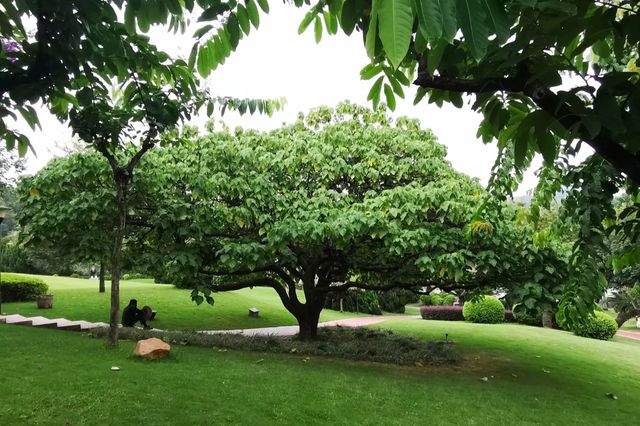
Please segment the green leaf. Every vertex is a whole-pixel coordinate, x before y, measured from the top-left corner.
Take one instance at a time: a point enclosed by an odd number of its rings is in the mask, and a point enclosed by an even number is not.
[[[412,33],[413,15],[411,0],[386,0],[379,3],[377,13],[380,32],[380,37],[387,56],[394,68],[397,68],[405,57],[408,51]]]
[[[257,0],[258,3],[260,7],[264,12],[265,13],[269,13],[270,9],[269,7],[268,0]]]
[[[199,74],[204,77],[207,77],[211,71],[213,66],[212,61],[213,63],[214,56],[212,51],[213,45],[211,41],[209,41],[203,45],[199,48],[197,60],[197,69]]]
[[[416,95],[414,101],[413,100],[413,105],[417,105],[424,97],[427,93],[427,90],[423,87],[418,87]]]
[[[259,16],[259,12],[254,0],[246,0],[246,7],[249,18],[251,22],[256,29],[259,27],[260,20]]]
[[[373,60],[375,56],[378,25],[377,8],[378,0],[373,0],[369,26],[366,34],[365,43],[366,51],[369,58]]]
[[[447,41],[440,40],[427,52],[428,67],[429,74],[433,76],[435,71],[438,67],[443,57],[445,51],[448,45]]]
[[[315,42],[318,43],[321,41],[322,35],[322,24],[321,20],[318,15],[315,17],[314,28]]]
[[[496,0],[482,0],[486,12],[488,17],[488,21],[493,28],[499,42],[503,43],[509,38],[510,30],[509,20],[504,6],[504,2]]]
[[[42,130],[37,114],[34,108],[26,104],[23,108],[18,108],[18,111],[22,116],[28,124],[33,131],[38,127]]]
[[[379,64],[367,64],[360,72],[361,79],[365,80],[369,80],[378,74],[382,71],[382,66]]]
[[[357,23],[360,19],[365,6],[367,6],[365,0],[346,0],[343,5],[340,16],[340,24],[343,30],[347,35],[351,35]]]
[[[229,34],[229,39],[232,50],[235,50],[238,46],[241,35],[239,21],[235,14],[231,14],[228,19],[226,26]]]
[[[302,34],[308,27],[314,19],[316,17],[316,13],[312,12],[314,11],[310,11],[306,13],[298,28],[298,34]]]
[[[213,29],[213,25],[209,24],[202,27],[200,28],[194,32],[194,38],[201,38],[201,37],[212,29]]]
[[[543,157],[544,161],[548,164],[553,164],[556,158],[556,143],[555,139],[549,131],[546,131],[541,128],[536,128],[536,139],[539,150]]]
[[[237,13],[238,20],[241,28],[243,32],[247,35],[250,33],[250,27],[251,29],[248,13],[246,9],[243,5],[238,5],[236,15]]]
[[[374,109],[377,108],[379,102],[380,96],[381,86],[383,82],[384,77],[382,76],[375,81],[370,90],[367,97],[367,100],[371,100],[373,104]]]
[[[132,35],[136,33],[135,14],[132,6],[130,2],[128,2],[125,9],[124,18],[125,29],[126,29],[128,33]]]
[[[478,61],[484,57],[488,44],[489,31],[486,22],[486,16],[480,0],[456,0],[458,20],[467,45],[473,57]]]
[[[219,16],[223,14],[230,9],[227,3],[218,3],[208,8],[203,11],[198,20],[198,22],[214,20]]]
[[[601,87],[598,91],[594,103],[594,110],[598,117],[600,122],[614,135],[624,132],[626,126],[622,119],[621,110],[615,98],[612,94]]]
[[[517,166],[520,167],[524,164],[527,152],[529,147],[530,131],[531,128],[528,126],[522,126],[522,122],[516,134],[516,138],[514,140],[514,159]]]
[[[440,8],[440,2],[432,0],[414,0],[415,8],[417,13],[418,23],[418,30],[426,40],[434,40],[440,38],[443,33],[443,19],[442,12]]]
[[[384,92],[388,107],[389,107],[391,111],[395,111],[396,104],[395,97],[391,86],[385,83],[384,88]]]

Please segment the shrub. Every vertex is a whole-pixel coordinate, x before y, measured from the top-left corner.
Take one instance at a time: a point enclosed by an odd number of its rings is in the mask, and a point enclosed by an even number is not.
[[[325,303],[325,308],[336,310],[340,310],[340,299],[342,299],[342,310],[349,312],[358,312],[369,313],[375,315],[381,315],[382,313],[378,297],[375,291],[363,291],[359,289],[353,289],[341,292],[332,292],[328,293]]]
[[[390,290],[378,292],[378,296],[380,307],[383,311],[399,313],[405,313],[405,305],[416,302],[417,298],[416,294],[410,290],[399,288]]]
[[[81,278],[80,274],[76,273],[72,273],[71,275],[70,273],[70,278]]]
[[[131,280],[144,279],[148,277],[144,274],[138,273],[124,273],[122,277],[123,280]]]
[[[450,294],[446,294],[443,299],[443,305],[451,306],[455,303],[456,299],[456,298],[454,295]]]
[[[48,287],[41,279],[33,277],[10,274],[2,274],[2,302],[14,302],[35,300],[36,296],[48,294]]]
[[[476,323],[497,323],[504,322],[505,316],[505,312],[504,307],[500,301],[495,297],[491,296],[481,296],[481,298],[465,302],[463,308],[463,315],[465,320]]]
[[[431,296],[431,304],[434,305],[439,306],[443,304],[444,298],[443,294],[439,293],[432,293]]]
[[[430,293],[425,295],[421,295],[419,300],[422,305],[428,306],[432,305],[432,301]]]
[[[618,327],[616,322],[605,314],[600,312],[595,312],[595,315],[589,317],[574,327],[573,332],[579,336],[603,340],[609,340],[616,334]]]
[[[513,316],[516,322],[527,325],[533,326],[542,327],[542,313],[538,312],[535,316],[528,313],[526,309],[519,309],[520,304],[516,304],[513,308]]]
[[[463,308],[459,306],[424,306],[420,308],[420,312],[423,319],[432,320],[457,321],[464,321]]]

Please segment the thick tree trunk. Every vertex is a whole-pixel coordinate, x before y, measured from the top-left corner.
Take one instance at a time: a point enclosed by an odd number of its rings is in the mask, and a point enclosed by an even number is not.
[[[321,311],[322,310],[308,304],[305,304],[303,308],[303,312],[301,316],[297,317],[299,325],[299,332],[298,336],[300,340],[308,341],[311,340],[316,340],[318,335],[318,330],[319,316]]]
[[[119,322],[119,315],[120,311],[119,306],[120,299],[119,290],[121,267],[121,251],[125,233],[126,221],[128,179],[124,174],[116,173],[115,176],[117,191],[117,196],[116,201],[118,212],[118,220],[115,235],[113,250],[111,258],[111,271],[112,275],[111,284],[110,330],[109,335],[110,344],[115,347],[118,343]]]
[[[99,292],[104,294],[105,290],[105,268],[104,261],[100,261],[99,281]]]
[[[632,318],[634,318],[638,316],[640,316],[640,309],[636,309],[631,308],[627,309],[624,309],[620,312],[618,314],[615,320],[618,325],[619,328],[627,321]]]

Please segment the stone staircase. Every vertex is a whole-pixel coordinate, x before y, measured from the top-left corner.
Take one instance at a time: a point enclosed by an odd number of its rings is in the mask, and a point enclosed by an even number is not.
[[[106,323],[102,322],[93,323],[81,320],[77,321],[68,320],[64,318],[50,319],[41,316],[27,317],[17,314],[12,315],[0,316],[0,323],[46,328],[73,331],[83,331],[98,328],[102,328],[110,326]]]

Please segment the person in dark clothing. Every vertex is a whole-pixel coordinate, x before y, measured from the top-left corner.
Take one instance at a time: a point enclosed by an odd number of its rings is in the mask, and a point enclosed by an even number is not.
[[[144,329],[150,329],[151,327],[147,325],[145,316],[143,311],[137,308],[137,300],[132,299],[127,307],[123,310],[122,319],[122,325],[126,327],[132,327],[138,322],[143,325]]]

